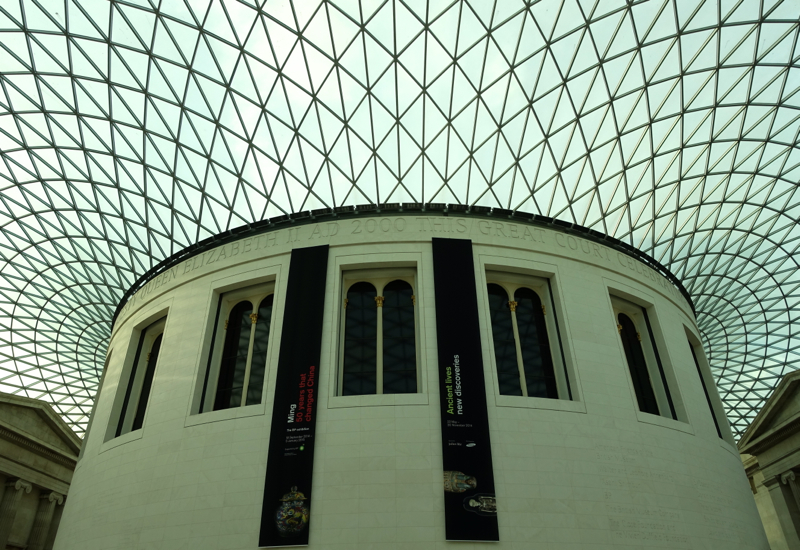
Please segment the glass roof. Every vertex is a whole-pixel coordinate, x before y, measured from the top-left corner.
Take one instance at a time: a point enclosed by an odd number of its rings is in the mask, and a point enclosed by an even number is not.
[[[143,273],[168,255],[211,235],[253,221],[302,210],[362,203],[409,202],[461,203],[527,211],[577,223],[614,236],[653,256],[679,277],[693,296],[705,347],[735,433],[741,435],[782,375],[797,366],[800,227],[800,51],[797,0],[649,0],[544,0],[540,2],[475,0],[6,0],[0,6],[0,390],[47,400],[80,435],[85,430],[104,360],[114,309],[125,290]]]

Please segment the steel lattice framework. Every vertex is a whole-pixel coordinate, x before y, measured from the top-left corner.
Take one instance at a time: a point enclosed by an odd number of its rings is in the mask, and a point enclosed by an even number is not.
[[[648,253],[678,276],[693,295],[706,349],[735,432],[741,435],[782,375],[795,368],[798,355],[800,168],[800,53],[797,0],[541,0],[7,0],[0,9],[0,390],[49,400],[79,434],[84,432],[104,360],[112,315],[122,293],[147,269],[184,247],[232,227],[292,212],[360,203],[411,202],[461,203],[527,211],[566,220],[607,233]]]

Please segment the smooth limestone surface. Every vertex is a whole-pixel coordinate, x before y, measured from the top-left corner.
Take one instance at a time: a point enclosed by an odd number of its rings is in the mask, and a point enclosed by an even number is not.
[[[547,550],[645,548],[745,550],[769,549],[749,486],[726,423],[723,440],[717,436],[687,341],[686,330],[698,334],[690,306],[669,282],[639,262],[611,249],[559,231],[488,219],[397,215],[295,226],[230,244],[180,264],[149,283],[131,299],[114,326],[106,372],[82,458],[76,470],[55,550],[206,549],[254,549],[257,545],[283,306],[291,248],[330,244],[318,393],[317,438],[309,546],[334,550],[480,548]],[[501,543],[452,543],[445,540],[431,237],[473,240]],[[421,393],[411,395],[334,396],[343,270],[393,266],[416,267]],[[485,291],[487,268],[551,278],[566,357],[570,370],[574,401],[498,396]],[[261,405],[192,415],[215,305],[213,291],[267,278],[275,281],[275,309],[264,398]],[[673,394],[685,422],[639,413],[611,306],[610,293],[649,306],[662,360],[674,376]],[[107,438],[120,374],[135,332],[166,313],[167,324],[143,429],[115,438]]]

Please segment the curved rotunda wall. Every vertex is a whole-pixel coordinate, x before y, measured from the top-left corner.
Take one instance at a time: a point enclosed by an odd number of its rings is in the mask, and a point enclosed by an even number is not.
[[[286,304],[292,250],[329,244],[321,313],[321,349],[316,378],[316,436],[308,534],[311,548],[442,548],[446,541],[442,435],[437,316],[461,298],[435,294],[433,238],[471,239],[497,514],[500,548],[672,548],[767,549],[767,542],[704,356],[690,305],[672,284],[636,259],[581,236],[526,224],[452,216],[376,215],[295,226],[254,236],[212,249],[171,267],[139,290],[121,311],[114,326],[104,379],[55,545],[56,550],[156,548],[252,549],[258,547],[273,408],[284,320],[291,316]],[[341,304],[359,281],[372,281],[379,290],[398,278],[412,286],[416,378],[409,393],[342,395],[346,313]],[[542,299],[554,373],[551,398],[508,394],[496,364],[528,353],[521,343],[503,356],[496,317],[507,315],[487,290],[492,283],[512,293],[518,286],[533,289]],[[248,354],[266,358],[262,385],[251,360],[247,382],[262,392],[232,389],[214,403],[208,396],[222,385],[217,358],[226,305],[251,295],[260,303],[272,293],[271,308],[267,350]],[[640,335],[657,409],[654,414],[643,412],[627,349],[617,327],[620,313],[648,319]],[[519,305],[513,327],[521,335],[525,321]],[[478,497],[485,484],[462,494]],[[150,370],[144,354],[158,356]],[[485,547],[487,543],[473,542],[464,547]],[[146,407],[136,405],[147,393]],[[310,306],[301,315],[314,315]]]

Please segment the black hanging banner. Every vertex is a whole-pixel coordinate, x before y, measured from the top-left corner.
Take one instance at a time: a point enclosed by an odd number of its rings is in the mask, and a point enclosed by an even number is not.
[[[471,240],[432,238],[434,276],[443,456],[443,484],[445,503],[446,539],[450,541],[499,541],[496,503],[478,314],[478,306]]]
[[[321,346],[323,315],[328,254],[328,245],[296,249],[291,253],[278,367],[276,380],[259,542],[259,547],[308,546],[315,434],[317,387]]]

